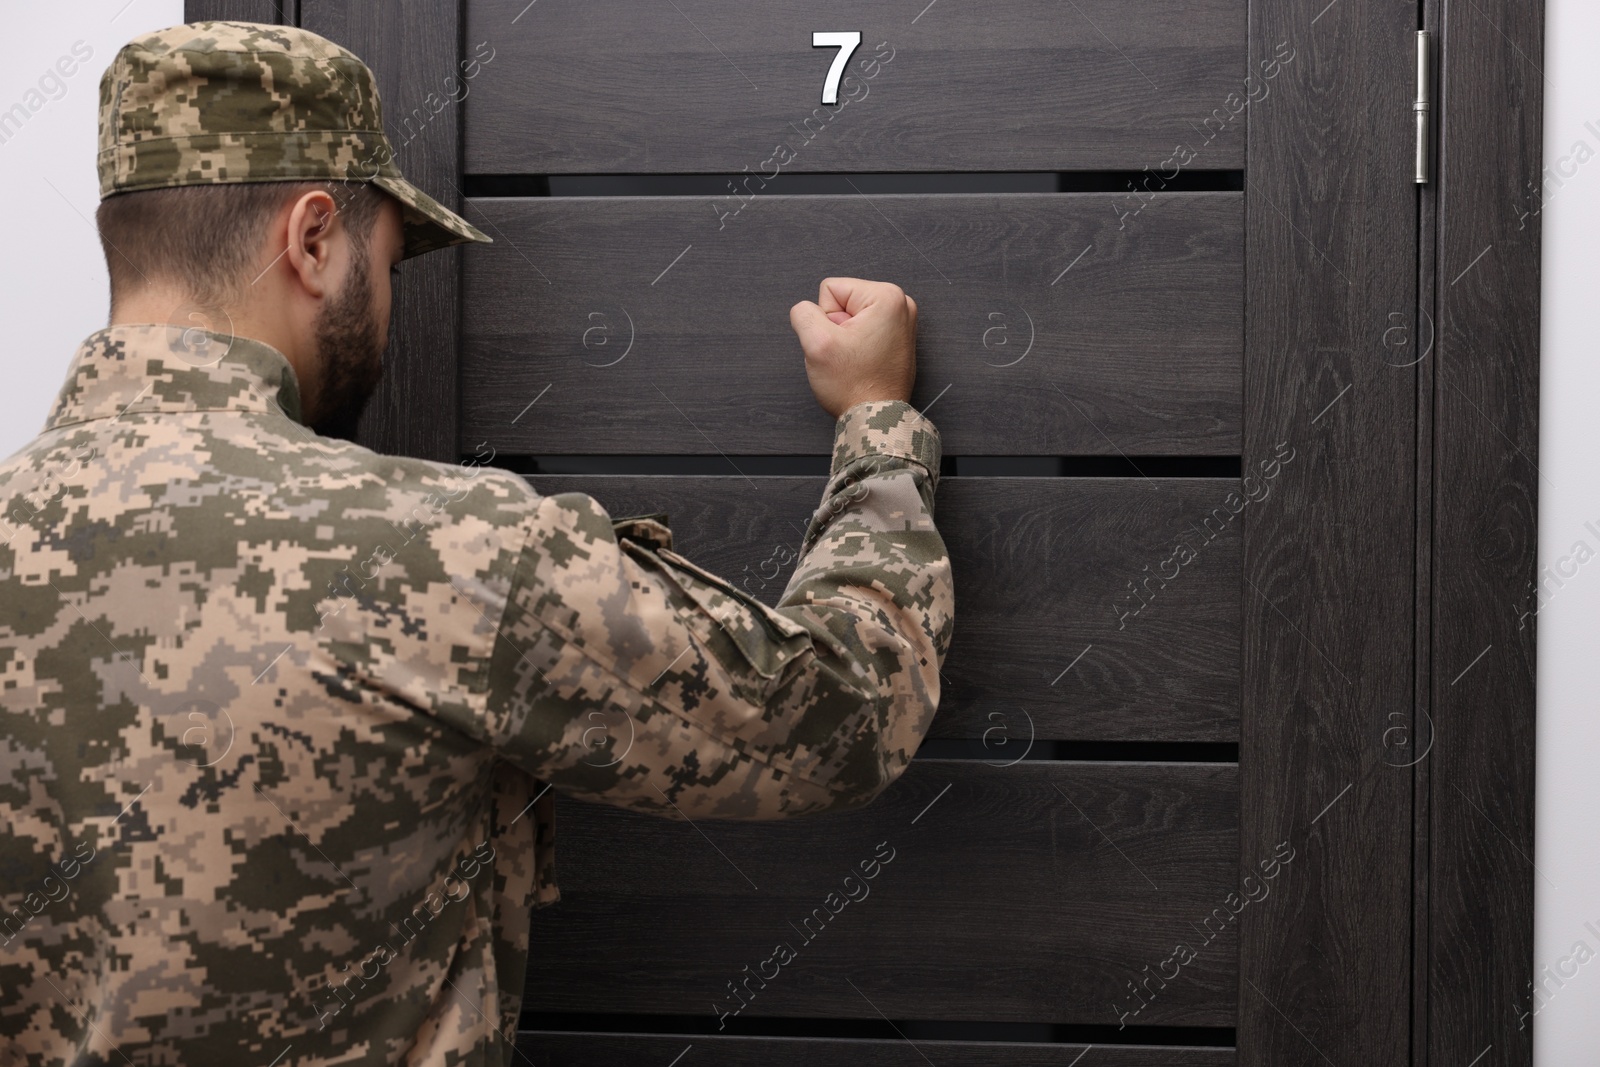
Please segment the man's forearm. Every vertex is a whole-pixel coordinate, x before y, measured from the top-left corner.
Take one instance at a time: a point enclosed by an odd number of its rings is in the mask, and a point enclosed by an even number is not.
[[[931,513],[939,459],[938,432],[908,405],[897,401],[857,405],[837,422],[833,473],[806,535],[802,556],[779,607],[770,608],[666,548],[616,531],[604,509],[582,493],[545,498],[510,594],[490,683],[490,719],[507,732],[490,739],[531,772],[573,795],[667,815],[762,819],[866,803],[899,775],[925,734],[938,704],[938,668],[948,646],[954,605],[949,560]]]
[[[939,668],[947,652],[953,623],[953,591],[948,553],[932,517],[940,462],[940,440],[932,424],[904,402],[874,402],[850,408],[836,425],[833,465],[823,501],[808,527],[800,560],[777,609],[810,631],[818,663],[812,669],[836,673],[878,716],[869,727],[875,757],[870,773],[833,761],[819,761],[811,776],[838,794],[846,807],[869,800],[903,771],[930,726],[939,699]]]

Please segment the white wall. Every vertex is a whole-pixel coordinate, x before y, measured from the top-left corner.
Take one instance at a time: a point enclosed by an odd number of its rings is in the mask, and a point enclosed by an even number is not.
[[[5,376],[0,381],[0,456],[9,455],[37,433],[59,388],[73,352],[84,337],[107,324],[107,277],[92,217],[99,201],[95,164],[99,76],[121,45],[138,33],[182,22],[182,0],[72,0],[71,4],[11,2],[4,7],[9,61],[0,67],[0,113],[20,104],[33,112],[0,144],[0,194],[6,206],[5,255],[0,256],[0,307],[5,308]],[[77,70],[63,78],[54,65],[64,56]],[[79,42],[79,54],[89,49],[91,58],[78,65],[71,49]]]
[[[1600,140],[1600,7],[1594,0],[1546,0],[1545,185],[1543,199],[1543,294],[1540,405],[1540,564],[1549,592],[1537,617],[1538,748],[1537,755],[1535,970],[1544,991],[1515,1010],[1539,1009],[1533,1021],[1536,1067],[1587,1067],[1600,1062],[1600,756],[1600,538],[1600,347],[1596,342],[1600,296]]]
[[[1538,617],[1538,757],[1536,970],[1550,967],[1542,996],[1507,1011],[1540,1007],[1535,1022],[1536,1067],[1568,1067],[1600,1063],[1600,694],[1593,668],[1600,655],[1600,352],[1594,309],[1600,301],[1600,163],[1600,93],[1600,6],[1593,0],[1547,0],[1546,162],[1564,170],[1546,183],[1544,209],[1544,288],[1540,466],[1540,566],[1577,572],[1552,591]],[[106,277],[92,220],[98,197],[94,164],[98,74],[127,37],[182,20],[182,0],[74,0],[69,19],[58,4],[11,4],[6,11],[9,64],[0,68],[0,112],[17,103],[43,103],[0,148],[0,195],[8,206],[7,255],[0,257],[0,287],[7,320],[6,373],[0,392],[0,456],[18,449],[40,426],[77,342],[106,323]],[[81,40],[93,57],[71,76],[31,98],[28,93]]]

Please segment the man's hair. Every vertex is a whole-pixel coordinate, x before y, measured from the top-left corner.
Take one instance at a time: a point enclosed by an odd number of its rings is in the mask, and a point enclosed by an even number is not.
[[[335,199],[336,211],[351,235],[358,256],[363,256],[385,193],[369,182],[293,181],[199,185],[129,192],[110,196],[99,205],[96,220],[108,267],[112,302],[137,290],[144,283],[163,281],[182,289],[200,306],[222,306],[238,300],[252,283],[271,219],[285,204],[311,190],[322,188]]]

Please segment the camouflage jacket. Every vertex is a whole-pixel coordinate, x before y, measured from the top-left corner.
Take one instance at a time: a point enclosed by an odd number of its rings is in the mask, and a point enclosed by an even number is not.
[[[205,366],[163,326],[122,325],[93,334],[81,347],[44,433],[0,466],[0,1042],[4,1064],[500,1064],[510,1062],[533,905],[555,901],[552,792],[679,818],[771,819],[867,803],[904,770],[933,718],[954,606],[949,563],[931,514],[941,446],[932,424],[902,402],[858,404],[837,421],[832,473],[780,607],[770,609],[672,552],[670,531],[655,519],[614,520],[588,495],[539,496],[520,477],[470,462],[454,466],[379,455],[305,430],[291,366],[277,350],[245,338]]]

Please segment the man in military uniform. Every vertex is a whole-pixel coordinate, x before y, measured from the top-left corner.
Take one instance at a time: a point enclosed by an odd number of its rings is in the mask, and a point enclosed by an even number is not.
[[[386,140],[372,73],[349,51],[294,28],[206,22],[153,33],[127,44],[101,79],[100,226],[112,279],[111,325],[84,340],[41,435],[0,467],[0,1062],[36,1064],[505,1064],[511,1059],[532,907],[555,901],[552,791],[675,818],[771,819],[866,804],[901,774],[933,719],[954,606],[948,558],[931,516],[941,450],[936,429],[906,403],[914,373],[915,303],[892,285],[835,277],[790,312],[818,401],[837,421],[831,474],[781,605],[771,610],[671,551],[671,532],[655,519],[614,520],[588,495],[541,496],[511,473],[381,456],[341,440],[376,380],[387,331],[390,268],[413,254],[486,237],[403,179]]]

